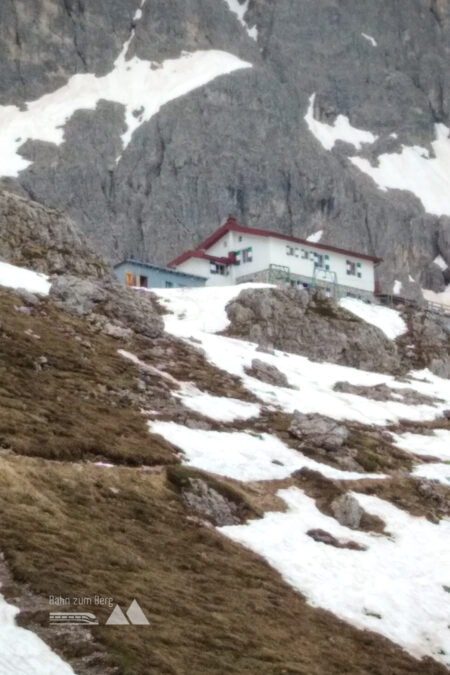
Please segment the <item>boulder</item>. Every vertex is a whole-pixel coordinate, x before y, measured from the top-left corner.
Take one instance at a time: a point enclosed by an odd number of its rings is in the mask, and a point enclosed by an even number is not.
[[[331,502],[331,508],[336,519],[341,525],[354,529],[358,529],[364,512],[358,501],[350,494],[346,493],[335,499]]]
[[[63,275],[55,279],[50,289],[50,299],[58,306],[70,314],[87,319],[102,332],[113,337],[126,339],[131,336],[131,331],[153,339],[162,335],[164,328],[162,319],[157,306],[155,297],[151,293],[126,288],[109,278],[101,280],[85,279],[68,275]]]
[[[185,504],[198,515],[210,521],[217,526],[233,525],[241,522],[238,516],[238,505],[227,499],[205,481],[198,478],[190,478],[188,486],[183,489],[182,494]]]
[[[303,445],[308,445],[320,447],[328,451],[335,451],[342,447],[348,439],[349,433],[348,429],[334,420],[318,414],[304,414],[295,410],[289,430],[290,434],[301,441]]]
[[[259,359],[253,359],[252,361],[251,368],[245,368],[245,372],[249,375],[273,386],[289,387],[289,383],[285,374],[280,371],[273,365],[265,362]]]

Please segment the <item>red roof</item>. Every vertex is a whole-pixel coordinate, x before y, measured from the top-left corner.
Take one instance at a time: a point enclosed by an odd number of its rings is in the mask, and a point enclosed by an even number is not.
[[[234,218],[229,218],[225,224],[220,227],[212,234],[199,244],[195,250],[186,252],[169,263],[169,266],[175,266],[190,258],[194,257],[211,259],[217,262],[221,262],[227,264],[232,264],[236,261],[231,257],[225,258],[216,258],[209,256],[204,252],[207,250],[230,231],[247,234],[265,237],[272,237],[295,243],[309,246],[315,248],[342,254],[357,258],[374,262],[376,264],[382,262],[381,258],[369,255],[314,242],[273,231],[241,226]]]
[[[235,263],[235,259],[233,256],[223,257],[219,257],[206,254],[204,250],[197,249],[191,250],[184,253],[169,263],[168,266],[172,267],[180,264],[191,258],[196,258],[205,259],[214,262],[224,264],[231,264]]]

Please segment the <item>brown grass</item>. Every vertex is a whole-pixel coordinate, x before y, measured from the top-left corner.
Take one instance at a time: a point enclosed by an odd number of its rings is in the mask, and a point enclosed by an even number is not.
[[[15,453],[57,460],[102,460],[133,465],[176,462],[170,445],[155,437],[150,437],[144,418],[130,404],[128,392],[136,391],[136,368],[117,353],[120,344],[112,339],[93,334],[83,322],[69,317],[48,303],[30,316],[14,309],[22,303],[12,294],[0,292],[0,301],[0,447]],[[40,357],[45,357],[49,363],[39,369],[37,362]]]
[[[92,627],[93,635],[106,651],[105,665],[116,665],[122,675],[213,673],[238,673],[242,675],[294,673],[335,675],[345,673],[445,673],[445,669],[430,661],[419,663],[380,636],[352,628],[325,611],[312,608],[258,557],[228,540],[213,529],[203,528],[186,520],[186,514],[175,492],[167,487],[163,476],[125,468],[110,470],[84,465],[69,465],[28,458],[15,457],[0,459],[0,508],[2,516],[1,547],[16,581],[27,582],[34,592],[46,597],[53,595],[83,597],[99,594],[114,598],[124,609],[136,596],[152,625],[138,628]],[[60,650],[74,653],[74,646],[59,643]],[[43,614],[33,617],[34,624],[48,621]],[[100,609],[96,613],[103,622],[109,612]]]
[[[82,322],[68,317],[45,302],[29,316],[13,308],[22,302],[12,294],[0,292],[0,461],[0,550],[4,555],[15,582],[3,590],[8,598],[35,596],[40,600],[23,614],[22,623],[38,631],[85,675],[116,671],[119,675],[264,674],[340,675],[344,673],[399,675],[415,673],[440,674],[446,670],[430,660],[419,662],[379,635],[354,629],[327,612],[311,607],[259,557],[223,537],[219,532],[190,520],[178,492],[187,474],[185,469],[170,468],[168,481],[164,467],[177,463],[172,447],[161,439],[150,435],[133,396],[137,393],[137,367],[117,355],[117,349],[124,346],[158,367],[162,364],[178,379],[191,379],[213,393],[249,397],[238,380],[206,365],[200,354],[167,337],[153,343],[139,340],[129,346],[95,334]],[[71,636],[48,628],[49,595],[84,597],[99,595],[111,597],[125,609],[135,597],[152,623],[150,627],[92,627],[95,642],[83,641],[75,630]],[[233,482],[209,476],[217,489],[243,504],[249,516],[260,513],[256,500]],[[86,462],[101,458],[123,466],[112,469],[98,468]],[[163,464],[159,472],[150,472],[122,465]],[[151,396],[168,395],[156,377]],[[35,368],[40,356],[49,359],[42,369]],[[109,611],[101,608],[95,612],[103,622]],[[284,417],[277,432],[283,433]]]

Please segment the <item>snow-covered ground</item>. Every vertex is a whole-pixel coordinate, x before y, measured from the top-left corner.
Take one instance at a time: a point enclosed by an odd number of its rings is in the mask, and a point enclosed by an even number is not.
[[[426,435],[410,433],[398,434],[393,434],[394,442],[399,448],[413,453],[419,455],[434,457],[446,461],[450,461],[450,430],[446,429],[435,429],[431,435]]]
[[[15,266],[4,262],[0,262],[0,286],[16,289],[23,289],[36,294],[44,295],[48,295],[51,284],[46,275],[29,270],[25,268]]]
[[[399,312],[390,308],[367,303],[360,300],[348,297],[340,300],[340,306],[355,314],[366,322],[374,325],[381,329],[389,339],[393,340],[403,334],[407,331],[407,327]]]
[[[226,304],[240,293],[243,288],[257,288],[265,285],[247,284],[237,286],[154,290],[168,310],[174,313],[164,316],[166,330],[178,337],[196,340],[191,345],[197,345],[203,349],[209,361],[215,366],[241,378],[245,387],[267,405],[291,414],[296,409],[306,413],[332,414],[335,419],[357,421],[366,424],[386,425],[404,419],[421,421],[434,419],[450,406],[450,381],[438,377],[427,371],[413,373],[411,382],[397,381],[393,376],[369,372],[334,364],[314,362],[305,357],[276,351],[274,355],[258,352],[256,344],[214,334],[225,329],[229,323],[225,309]],[[357,385],[371,386],[384,383],[400,395],[403,389],[412,387],[421,393],[442,400],[434,405],[408,405],[401,401],[374,401],[361,396],[333,391],[334,384],[342,381]],[[250,367],[254,357],[275,366],[287,376],[291,388],[272,386],[246,374],[245,369]]]
[[[158,296],[167,309],[171,314],[164,316],[166,331],[180,337],[188,337],[199,331],[210,333],[215,333],[225,330],[229,324],[228,317],[225,310],[226,305],[239,295],[242,290],[249,288],[261,288],[270,287],[270,284],[258,284],[249,283],[245,284],[217,287],[185,288],[163,289],[152,289]]]
[[[277,493],[288,505],[288,512],[273,512],[242,525],[220,528],[223,533],[263,556],[294,588],[303,593],[312,605],[326,609],[359,628],[372,630],[387,637],[418,658],[427,655],[450,666],[450,641],[447,589],[450,585],[450,520],[444,519],[435,525],[424,518],[417,518],[376,497],[352,493],[364,510],[381,518],[386,523],[384,535],[348,529],[318,510],[314,501],[295,486]],[[255,344],[218,335],[229,324],[224,306],[243,289],[235,286],[226,288],[180,289],[155,291],[171,314],[164,316],[167,331],[201,349],[212,364],[240,378],[244,386],[269,408],[286,412],[320,413],[338,420],[350,420],[387,427],[400,419],[429,420],[439,417],[450,405],[450,380],[440,378],[427,370],[412,372],[400,382],[391,376],[328,363],[315,363],[304,357],[277,351],[273,354],[258,351]],[[269,433],[191,429],[177,423],[154,420],[149,423],[151,431],[160,434],[183,452],[186,464],[240,481],[264,481],[288,478],[295,470],[308,467],[331,479],[357,480],[375,478],[384,480],[385,476],[343,471],[309,458]],[[441,429],[428,436],[413,434],[393,434],[395,444],[407,451],[436,457],[440,462],[417,464],[410,474],[418,478],[430,478],[449,485],[450,467],[448,463],[450,431]],[[392,340],[406,328],[396,312],[354,301],[351,310],[363,319],[380,327]],[[339,381],[368,386],[385,383],[399,400],[377,401],[361,396],[333,391],[333,386]],[[244,373],[254,357],[276,367],[287,376],[290,388],[269,385]],[[306,532],[318,527],[341,540],[353,540],[365,547],[362,551],[337,548],[315,541]],[[441,400],[433,405],[407,405],[402,399],[402,389],[410,389]],[[196,410],[215,419],[221,419],[212,406],[182,384],[176,396],[197,396]],[[224,403],[224,421],[228,412]]]
[[[34,633],[15,625],[15,617],[19,610],[6,602],[0,594],[0,675],[75,675],[71,667],[64,662]]]
[[[450,666],[449,595],[443,587],[450,588],[450,523],[447,519],[436,526],[424,518],[414,517],[383,500],[372,496],[351,493],[366,511],[381,518],[385,523],[389,536],[377,535],[349,529],[318,510],[314,501],[296,487],[277,492],[290,508],[286,513],[276,512],[266,513],[262,519],[252,520],[245,525],[221,527],[221,531],[261,555],[282,574],[285,580],[305,595],[311,604],[331,611],[336,615],[358,627],[379,632],[417,657],[429,655]],[[316,541],[306,534],[309,529],[321,528],[339,539],[352,540],[366,547],[365,551],[339,549]]]
[[[186,457],[188,464],[197,468],[238,480],[253,481],[282,479],[291,475],[294,471],[306,468],[316,471],[331,479],[354,480],[365,478],[381,479],[385,477],[379,474],[365,474],[340,470],[323,463],[315,461],[288,447],[276,437],[268,434],[255,434],[251,432],[222,432],[191,429],[173,422],[150,422],[150,428],[153,433],[159,434],[182,450]]]
[[[112,71],[103,77],[88,73],[76,74],[62,87],[33,101],[28,102],[23,109],[13,105],[0,106],[0,176],[15,177],[32,163],[20,155],[20,148],[28,139],[45,141],[59,145],[63,142],[65,125],[77,110],[94,110],[100,100],[114,101],[125,106],[126,130],[122,136],[123,148],[127,147],[135,130],[157,113],[163,105],[204,85],[219,76],[244,68],[252,68],[250,64],[229,53],[218,50],[207,50],[181,54],[178,58],[168,59],[158,64],[135,57],[127,60],[127,52],[134,35],[134,29],[116,60]],[[136,21],[142,19],[143,2],[135,14]]]

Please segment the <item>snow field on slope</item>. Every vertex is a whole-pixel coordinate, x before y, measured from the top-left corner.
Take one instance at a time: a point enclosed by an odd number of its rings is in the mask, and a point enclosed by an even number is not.
[[[448,595],[443,586],[450,587],[450,524],[448,520],[435,525],[423,518],[414,517],[383,500],[372,496],[352,493],[364,510],[383,519],[390,536],[377,535],[349,529],[318,510],[314,501],[297,488],[293,487],[277,492],[290,509],[285,513],[277,512],[266,513],[262,519],[252,520],[246,524],[219,528],[223,533],[261,555],[295,588],[306,596],[311,605],[326,609],[357,627],[378,632],[401,646],[417,658],[428,655],[450,666],[450,632],[448,628]],[[340,549],[313,540],[306,532],[319,527],[339,539],[352,540],[368,548],[364,551]]]
[[[362,172],[371,177],[381,190],[395,189],[409,191],[419,199],[427,212],[436,216],[450,215],[450,129],[440,122],[434,126],[435,140],[431,142],[432,154],[426,149],[420,146],[402,146],[400,152],[385,153],[378,156],[376,165],[372,165],[368,159],[357,156],[349,157],[350,162]],[[331,151],[338,140],[352,144],[359,151],[364,143],[372,144],[379,138],[369,131],[360,130],[352,126],[347,116],[339,115],[331,125],[314,118],[314,113],[315,93],[310,97],[307,111],[304,118],[310,131],[327,151]],[[370,36],[362,35],[370,41]],[[390,136],[397,137],[396,133]]]
[[[223,533],[261,555],[296,589],[304,594],[311,604],[328,610],[358,628],[378,632],[404,648],[417,658],[428,655],[448,665],[449,659],[448,603],[445,588],[450,586],[449,519],[444,519],[437,526],[423,518],[415,518],[379,498],[353,494],[363,509],[383,519],[386,535],[350,530],[319,511],[312,500],[296,487],[277,492],[290,509],[286,512],[266,513],[262,519],[252,520],[243,525],[220,528]],[[389,376],[326,363],[314,363],[303,357],[278,351],[273,355],[256,351],[256,344],[213,334],[215,330],[223,330],[228,324],[224,305],[242,289],[233,287],[225,289],[189,289],[163,292],[165,307],[177,314],[164,316],[167,330],[204,350],[207,359],[217,367],[241,378],[245,386],[269,406],[287,411],[318,412],[336,419],[350,419],[384,426],[401,418],[430,420],[440,415],[450,405],[450,381],[437,377],[427,370],[410,372],[408,380],[400,382]],[[367,479],[371,475],[343,471],[310,459],[285,445],[273,435],[248,432],[220,432],[189,429],[174,422],[149,422],[151,431],[160,434],[183,451],[187,463],[207,471],[244,481],[282,479],[304,466],[313,469],[332,479]],[[338,380],[368,386],[385,383],[401,397],[402,389],[410,388],[443,401],[435,405],[407,405],[399,401],[372,401],[362,396],[333,392],[333,386]],[[286,375],[294,389],[270,386],[245,374],[244,369],[256,357],[275,366]],[[305,532],[317,528],[323,529],[339,539],[354,540],[367,548],[363,551],[340,549],[312,540]],[[444,483],[450,465],[433,463],[416,466],[412,475],[432,478]],[[435,433],[435,456],[441,457],[448,446],[447,432]],[[413,446],[408,434],[393,435],[398,444]]]
[[[340,420],[351,420],[365,424],[386,425],[404,419],[423,421],[434,419],[450,406],[450,381],[438,377],[427,370],[410,373],[410,381],[397,382],[393,376],[365,371],[335,364],[314,362],[305,357],[276,351],[274,355],[258,352],[256,344],[214,334],[225,329],[229,323],[225,310],[225,305],[245,288],[265,287],[265,285],[245,284],[241,286],[171,289],[163,290],[155,289],[155,293],[162,299],[166,309],[175,313],[164,315],[166,331],[178,337],[196,340],[190,344],[203,348],[208,360],[217,367],[241,378],[244,386],[267,405],[291,413],[298,410],[304,413],[319,413]],[[377,401],[356,395],[333,391],[333,386],[341,381],[356,385],[371,386],[384,383],[401,396],[402,389],[412,388],[420,393],[442,400],[434,405],[408,405],[400,401]],[[292,388],[277,387],[263,382],[246,374],[244,369],[250,367],[254,357],[275,366],[286,375]]]
[[[19,610],[6,602],[2,595],[0,595],[0,675],[75,675],[71,667],[60,659],[37,635],[30,631],[15,625],[15,618]]]
[[[390,308],[367,303],[357,299],[348,297],[349,298],[342,298],[339,303],[341,307],[351,312],[366,322],[378,327],[389,339],[394,340],[401,335],[407,332],[407,326],[405,322],[398,311]]]
[[[449,129],[443,124],[435,124],[435,139],[431,144],[435,157],[431,157],[428,150],[419,146],[402,146],[401,153],[388,153],[380,155],[377,159],[377,165],[373,166],[367,159],[360,157],[351,157],[350,161],[363,172],[370,176],[381,190],[392,189],[405,190],[411,192],[421,201],[424,208],[428,213],[439,216],[444,215],[450,215],[450,148]]]
[[[319,472],[324,476],[332,479],[355,480],[366,478],[381,479],[386,477],[380,474],[367,474],[340,470],[325,464],[312,460],[301,453],[288,447],[276,437],[269,434],[255,434],[251,432],[222,432],[191,429],[173,422],[156,421],[148,423],[151,431],[162,436],[168,441],[182,450],[186,457],[186,463],[199,469],[243,481],[256,481],[282,479],[291,475],[294,471],[306,468]]]
[[[60,145],[64,139],[64,127],[77,110],[94,110],[100,100],[114,101],[125,106],[125,118],[127,129],[122,136],[123,148],[127,147],[135,130],[157,113],[163,105],[204,85],[217,77],[252,65],[227,52],[216,50],[207,50],[181,54],[179,58],[165,60],[161,63],[154,63],[134,57],[126,61],[127,50],[134,37],[134,29],[116,60],[111,72],[101,78],[89,73],[76,74],[69,79],[66,85],[33,101],[28,102],[23,110],[14,105],[0,106],[0,176],[15,177],[32,163],[21,156],[18,149],[28,140],[39,140]],[[142,19],[142,7],[146,4],[142,2],[135,16],[136,20]]]
[[[4,262],[0,262],[0,286],[16,289],[23,289],[35,294],[48,295],[51,284],[46,275],[24,268],[15,266]]]

